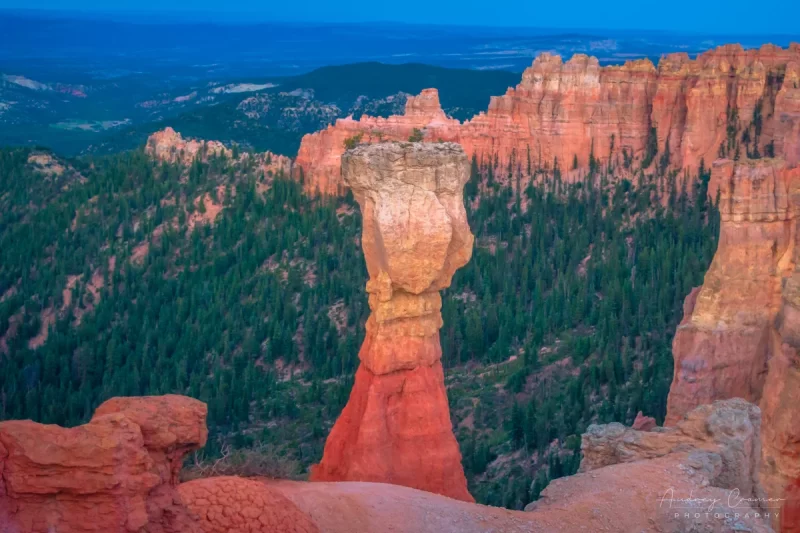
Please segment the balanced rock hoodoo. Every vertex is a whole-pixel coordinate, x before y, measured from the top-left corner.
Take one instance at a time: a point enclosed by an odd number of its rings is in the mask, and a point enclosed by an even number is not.
[[[408,486],[468,501],[474,501],[467,490],[458,444],[453,434],[443,376],[439,330],[442,326],[440,290],[448,287],[455,271],[470,260],[474,238],[469,229],[463,202],[463,188],[469,176],[469,163],[461,146],[450,143],[384,143],[357,147],[342,156],[342,175],[360,205],[363,218],[362,244],[369,274],[367,289],[371,313],[366,325],[366,337],[359,353],[361,362],[349,400],[327,440],[322,461],[312,470],[312,481],[378,481]]]

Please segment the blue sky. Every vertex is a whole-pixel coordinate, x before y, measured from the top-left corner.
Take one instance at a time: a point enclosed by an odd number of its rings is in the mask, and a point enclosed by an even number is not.
[[[375,0],[51,0],[0,0],[0,8],[21,8],[96,11],[150,11],[224,20],[273,20],[343,22],[394,21],[414,23],[571,28],[652,29],[706,33],[714,35],[736,33],[797,34],[800,41],[800,0],[781,0],[769,2],[733,0],[663,0],[656,2],[644,0],[551,0],[546,2],[527,0],[405,0],[397,1]]]

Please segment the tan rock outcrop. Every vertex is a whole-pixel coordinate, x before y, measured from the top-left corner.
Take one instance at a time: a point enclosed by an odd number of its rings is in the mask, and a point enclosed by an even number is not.
[[[312,193],[319,193],[331,195],[344,193],[347,187],[342,180],[341,168],[342,156],[346,149],[346,141],[369,143],[388,141],[408,141],[416,128],[424,133],[425,140],[452,140],[460,123],[456,120],[448,118],[441,108],[437,89],[425,89],[417,96],[408,96],[404,115],[397,115],[386,118],[365,116],[357,121],[350,118],[340,119],[326,129],[304,137],[297,155],[295,173],[303,176],[305,191]]]
[[[322,461],[312,469],[312,479],[322,481],[344,480],[379,481],[405,485],[473,502],[466,486],[458,445],[453,434],[440,359],[441,298],[438,291],[449,286],[454,271],[469,262],[474,239],[468,227],[462,193],[469,174],[469,164],[461,147],[450,143],[383,143],[358,147],[344,154],[342,161],[344,179],[360,205],[363,219],[362,244],[370,278],[367,284],[371,314],[366,323],[366,337],[359,353],[361,361],[350,399],[327,439]]]
[[[800,377],[796,348],[800,348],[800,331],[797,263],[797,226],[800,209],[800,168],[789,169],[784,161],[765,159],[753,161],[719,161],[714,164],[709,189],[710,196],[719,198],[721,223],[719,246],[702,286],[686,297],[683,320],[677,329],[673,344],[675,370],[668,400],[667,425],[677,424],[694,407],[720,399],[740,397],[760,404],[763,412],[761,479],[769,497],[786,499],[783,517],[800,508],[800,495],[791,492],[800,478],[800,433],[795,405],[800,396]],[[786,524],[781,531],[796,531]]]
[[[721,155],[734,157],[738,145],[741,157],[775,155],[794,165],[800,158],[800,45],[794,43],[787,49],[766,45],[757,50],[744,50],[740,45],[729,45],[705,52],[692,61],[686,53],[666,55],[655,68],[649,60],[630,61],[621,66],[600,67],[596,58],[578,54],[565,63],[559,57],[543,52],[523,74],[520,84],[500,96],[492,97],[487,110],[463,123],[447,118],[441,110],[435,89],[427,89],[407,104],[405,115],[386,118],[363,117],[358,121],[343,118],[323,131],[304,136],[297,158],[296,173],[304,175],[306,191],[337,195],[345,190],[339,169],[347,138],[369,143],[384,140],[407,140],[415,127],[423,132],[425,140],[459,142],[468,154],[487,162],[497,156],[498,171],[506,172],[510,164],[513,171],[552,167],[557,158],[561,169],[570,169],[576,160],[580,169],[588,168],[592,155],[597,162],[640,165],[653,141],[662,155],[669,149],[669,165],[695,172],[702,161],[708,166]]]
[[[233,150],[218,141],[210,141],[191,139],[185,139],[170,126],[162,130],[154,133],[148,138],[145,148],[145,152],[156,160],[171,163],[180,163],[184,165],[191,165],[198,157],[204,162],[214,156],[218,157],[223,156],[229,159],[233,159]],[[240,152],[237,161],[242,162],[252,159],[258,171],[267,176],[275,175],[282,173],[288,176],[292,170],[292,160],[288,157],[267,152],[259,153]]]

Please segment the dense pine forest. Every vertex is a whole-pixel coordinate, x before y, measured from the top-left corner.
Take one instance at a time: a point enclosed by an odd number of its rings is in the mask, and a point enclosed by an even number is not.
[[[229,450],[256,450],[281,464],[282,473],[300,476],[321,457],[325,437],[347,399],[368,312],[358,209],[351,197],[328,199],[306,197],[300,184],[284,176],[258,175],[254,168],[217,157],[185,167],[152,162],[141,149],[105,157],[61,160],[42,150],[0,149],[0,419],[25,418],[68,425],[85,422],[99,403],[114,395],[182,393],[207,401],[212,435],[205,453],[209,458]],[[688,184],[664,170],[619,179],[620,170],[595,164],[587,175],[565,180],[557,168],[528,181],[510,169],[501,173],[474,160],[465,200],[476,243],[472,261],[458,272],[444,296],[442,342],[451,410],[472,494],[482,503],[518,508],[535,499],[548,480],[575,472],[580,459],[580,435],[592,422],[631,422],[639,409],[662,422],[672,373],[671,341],[688,291],[700,284],[717,244],[718,215],[706,198],[707,172]]]

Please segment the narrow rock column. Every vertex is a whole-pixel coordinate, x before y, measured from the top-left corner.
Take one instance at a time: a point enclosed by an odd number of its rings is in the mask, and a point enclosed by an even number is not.
[[[458,445],[453,433],[443,376],[439,330],[442,326],[440,290],[448,287],[455,271],[470,260],[474,238],[469,229],[463,202],[463,188],[469,176],[469,162],[461,146],[451,143],[384,143],[357,147],[342,156],[342,173],[345,184],[351,188],[363,215],[362,245],[370,279],[367,284],[371,313],[366,324],[366,337],[359,353],[361,362],[349,400],[327,440],[322,461],[312,469],[312,481],[367,481],[391,483],[433,492],[467,501],[474,501],[467,489]]]

